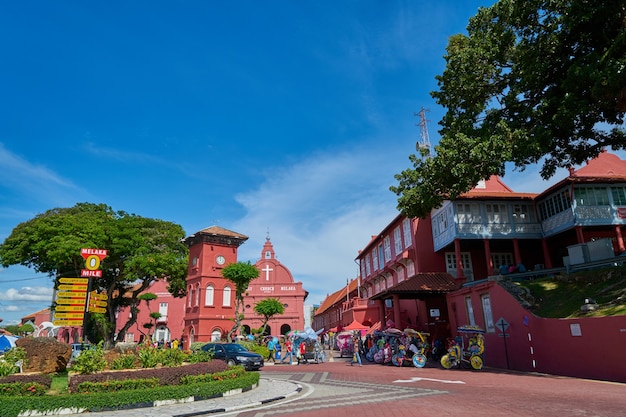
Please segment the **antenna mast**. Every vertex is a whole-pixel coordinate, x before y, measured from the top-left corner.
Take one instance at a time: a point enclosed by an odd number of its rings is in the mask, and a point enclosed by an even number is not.
[[[429,152],[430,148],[430,144],[426,118],[425,113],[431,110],[422,108],[418,113],[414,113],[414,116],[419,116],[420,120],[419,124],[415,124],[420,127],[420,141],[416,143],[416,149],[422,156],[424,151]]]

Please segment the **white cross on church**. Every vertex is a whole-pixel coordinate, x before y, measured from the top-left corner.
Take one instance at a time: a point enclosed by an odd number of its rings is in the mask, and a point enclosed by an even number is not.
[[[269,281],[269,272],[274,270],[272,268],[271,269],[267,263],[264,269],[261,270],[266,273],[266,281]]]

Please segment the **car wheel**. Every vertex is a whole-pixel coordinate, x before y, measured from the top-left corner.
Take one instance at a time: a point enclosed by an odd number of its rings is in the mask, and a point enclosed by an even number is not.
[[[231,359],[228,359],[227,361],[227,365],[232,367],[233,366],[237,365],[236,364],[235,360]]]

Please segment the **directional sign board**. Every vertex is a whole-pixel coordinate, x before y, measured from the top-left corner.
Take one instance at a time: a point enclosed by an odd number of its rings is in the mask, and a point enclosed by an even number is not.
[[[84,300],[87,296],[87,291],[58,291],[57,294],[57,298],[81,298]]]
[[[93,292],[90,292],[90,299],[105,300],[109,299],[108,298],[106,294],[101,294],[95,292],[95,291],[91,291]]]
[[[89,306],[100,307],[105,307],[107,306],[107,302],[105,301],[92,299],[92,300],[89,301]]]
[[[61,313],[55,312],[55,318],[58,319],[78,319],[83,320],[84,318],[84,313]]]
[[[56,300],[56,304],[59,305],[73,305],[84,306],[85,302],[85,298],[83,297],[82,299],[66,298],[60,298]]]
[[[55,320],[53,321],[53,325],[61,327],[79,327],[83,325],[83,320],[62,319],[60,320]]]
[[[55,309],[55,311],[84,311],[84,305],[80,304],[82,305],[57,305]]]
[[[96,313],[106,313],[106,309],[104,308],[102,308],[92,307],[90,305],[89,312]]]
[[[60,284],[77,284],[88,285],[88,278],[74,278],[64,277],[59,279]]]
[[[88,285],[72,284],[60,284],[58,287],[59,290],[72,291],[82,291],[86,292],[87,290]]]

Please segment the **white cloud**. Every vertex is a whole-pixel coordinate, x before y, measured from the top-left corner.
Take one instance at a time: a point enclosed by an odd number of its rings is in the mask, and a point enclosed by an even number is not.
[[[364,145],[362,149],[315,155],[292,166],[265,173],[269,177],[256,190],[236,197],[248,213],[231,228],[236,231],[244,231],[251,239],[239,249],[239,260],[256,262],[260,257],[263,244],[268,229],[277,257],[292,273],[296,281],[302,281],[304,289],[310,293],[307,303],[312,304],[320,303],[328,293],[338,290],[348,278],[355,278],[359,272],[354,260],[358,253],[370,240],[372,234],[376,234],[397,215],[395,197],[388,189],[397,170],[398,158]]]
[[[44,301],[51,302],[52,298],[52,293],[53,291],[51,287],[23,287],[19,289],[11,288],[4,291],[0,291],[0,302],[13,301],[32,301],[37,302]]]

